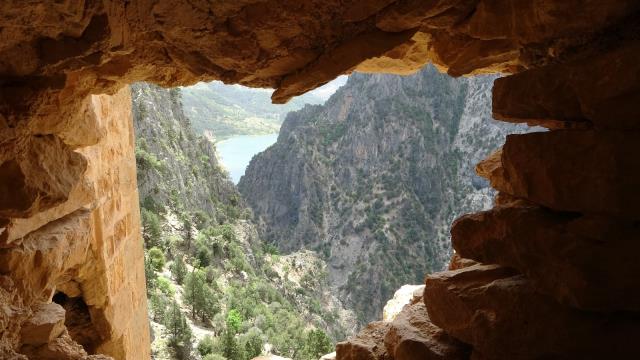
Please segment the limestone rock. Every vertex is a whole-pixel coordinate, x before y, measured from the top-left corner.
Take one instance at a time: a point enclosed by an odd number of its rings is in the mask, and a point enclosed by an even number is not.
[[[422,297],[422,293],[424,290],[424,285],[404,285],[395,292],[393,298],[388,301],[384,307],[383,312],[383,321],[393,321],[395,318],[403,309],[408,304],[413,303]]]
[[[65,315],[65,310],[59,305],[55,303],[42,304],[34,308],[34,313],[29,320],[22,325],[21,334],[21,340],[23,344],[34,345],[39,345],[46,344],[60,336],[65,329],[64,323]]]
[[[455,270],[464,268],[478,264],[477,263],[477,262],[473,260],[461,257],[458,253],[454,253],[451,258],[448,268],[448,270]]]
[[[386,322],[374,322],[369,324],[357,335],[346,341],[341,342],[336,345],[336,360],[392,360],[384,345],[384,338],[390,328],[390,324]]]
[[[453,360],[460,359],[468,359],[468,348],[463,344],[448,335],[441,329],[434,325],[430,320],[423,302],[420,301],[415,303],[405,306],[392,323],[389,330],[384,338],[384,343],[388,352],[394,360],[433,359]]]
[[[621,276],[621,274],[640,274],[640,265],[635,256],[640,250],[637,236],[640,229],[638,223],[600,216],[587,216],[571,213],[557,213],[534,205],[513,207],[497,207],[488,211],[466,215],[456,220],[452,228],[452,239],[455,250],[462,256],[486,263],[496,263],[517,269],[528,277],[538,290],[552,296],[561,302],[578,308],[609,311],[640,311],[640,280],[635,276]]]
[[[433,323],[452,336],[473,347],[475,359],[598,358],[636,358],[640,353],[634,342],[640,335],[640,324],[635,317],[617,313],[605,314],[584,312],[560,305],[552,299],[537,293],[526,278],[507,268],[491,265],[477,265],[467,268],[434,274],[427,277],[424,300]]]
[[[25,218],[10,218],[0,239],[0,272],[7,275],[11,283],[9,294],[0,312],[0,354],[10,354],[20,349],[20,343],[11,332],[20,333],[19,327],[40,304],[48,302],[57,291],[69,291],[68,295],[80,297],[87,306],[91,321],[87,333],[95,331],[100,339],[94,350],[98,353],[108,354],[118,359],[146,359],[149,354],[148,334],[142,242],[140,238],[131,111],[131,99],[128,89],[124,88],[114,95],[91,96],[92,118],[105,133],[89,141],[99,143],[73,150],[55,135],[33,136],[24,151],[13,148],[8,154],[19,160],[9,166],[17,170],[28,169],[33,184],[39,184],[50,193],[59,193],[55,201],[46,203],[49,208],[44,211],[43,202],[37,199],[29,209],[22,212]],[[61,348],[83,348],[70,338],[56,345],[56,340],[38,346],[24,345],[33,351],[52,351],[59,354]],[[19,208],[14,207],[9,216],[17,215]],[[82,166],[74,168],[74,162]]]
[[[640,64],[637,60],[640,49],[640,41],[633,41],[614,50],[565,63],[552,65],[497,79],[493,91],[493,112],[497,119],[514,122],[526,122],[533,125],[540,125],[552,128],[573,128],[593,125],[600,129],[639,129],[637,120],[640,115],[640,111],[636,105],[640,99]]]
[[[71,338],[65,331],[57,337],[46,343],[39,346],[29,345],[25,345],[21,348],[21,352],[26,355],[31,359],[48,360],[80,360],[91,359],[83,348],[75,342]],[[110,359],[107,356],[106,359]]]
[[[556,210],[621,216],[634,219],[640,217],[640,210],[635,204],[640,203],[640,189],[637,185],[637,180],[640,175],[636,173],[640,167],[637,144],[640,140],[640,135],[635,132],[625,133],[617,131],[571,130],[560,130],[508,136],[500,154],[491,157],[484,163],[479,165],[481,175],[487,176],[493,187],[500,191]]]
[[[327,354],[323,355],[319,360],[335,360],[337,355],[335,351],[334,352]]]
[[[251,360],[290,360],[290,359],[276,355],[270,354],[269,355],[265,355],[256,357]]]

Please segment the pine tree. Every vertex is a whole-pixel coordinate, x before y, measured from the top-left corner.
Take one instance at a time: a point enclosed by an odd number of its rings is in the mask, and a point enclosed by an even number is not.
[[[165,319],[166,312],[168,304],[168,301],[164,294],[156,290],[154,290],[149,299],[149,303],[153,316],[153,321],[160,323],[164,323]]]
[[[202,321],[211,320],[220,310],[218,302],[213,291],[206,282],[206,276],[203,270],[195,269],[186,276],[184,288],[184,297],[186,302],[191,308],[192,312],[192,316],[194,319],[199,315]]]
[[[177,302],[173,301],[170,305],[166,314],[165,325],[169,333],[169,344],[175,351],[177,356],[182,359],[188,359],[190,351],[192,333],[184,315],[181,310]]]
[[[308,332],[305,341],[302,351],[301,358],[307,360],[317,360],[322,356],[328,353],[335,351],[335,348],[329,337],[320,329],[316,329]]]
[[[223,335],[222,344],[222,348],[224,357],[228,360],[243,360],[244,354],[236,338],[233,330],[228,327],[225,331]]]
[[[151,294],[156,285],[157,276],[154,270],[152,262],[150,256],[147,254],[145,254],[144,262],[146,283],[147,295]]]
[[[143,228],[143,237],[147,248],[155,247],[160,245],[162,232],[158,215],[152,211],[149,210],[144,207],[141,207],[141,221]]]
[[[182,255],[177,255],[171,267],[171,271],[174,277],[174,280],[180,285],[182,285],[187,272],[187,269]]]

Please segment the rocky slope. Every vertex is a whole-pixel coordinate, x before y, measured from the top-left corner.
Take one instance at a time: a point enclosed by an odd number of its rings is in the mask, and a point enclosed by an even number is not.
[[[309,106],[288,115],[276,144],[253,159],[239,185],[240,190],[254,211],[264,237],[286,252],[304,248],[317,250],[329,262],[331,283],[339,289],[340,296],[356,309],[361,322],[378,318],[384,299],[390,298],[396,288],[405,283],[420,283],[426,273],[442,269],[451,255],[448,228],[453,219],[460,214],[490,207],[492,192],[485,181],[473,173],[474,164],[502,144],[505,135],[523,129],[516,125],[498,124],[491,119],[490,93],[494,77],[485,77],[453,79],[429,67],[412,76],[374,75],[356,74],[323,106]]]
[[[224,353],[223,336],[229,328],[224,319],[236,312],[242,320],[234,335],[241,351],[233,360],[241,360],[261,353],[266,345],[270,352],[298,359],[304,359],[305,336],[313,329],[320,329],[334,341],[342,339],[355,331],[353,316],[330,291],[325,262],[310,250],[282,256],[262,242],[253,223],[247,219],[248,211],[240,200],[240,195],[216,160],[215,146],[203,137],[196,135],[183,111],[181,92],[177,89],[166,90],[144,82],[132,85],[138,175],[143,231],[147,253],[147,283],[151,308],[150,314],[154,331],[153,354],[156,359],[195,358],[199,352]],[[194,309],[192,275],[201,273],[204,280],[198,287],[207,289],[206,304]],[[185,324],[178,333],[189,334],[178,340],[172,327],[176,319]],[[181,311],[176,318],[169,314],[173,303]],[[202,344],[214,344],[209,348]],[[256,342],[260,346],[256,353]]]
[[[136,136],[136,153],[138,184],[141,202],[144,208],[158,212],[163,211],[162,206],[169,206],[175,213],[184,213],[190,210],[204,212],[211,218],[224,221],[225,213],[239,203],[239,198],[235,189],[218,162],[214,146],[204,138],[196,135],[183,111],[179,89],[165,90],[149,83],[136,83],[131,86],[133,102],[134,128]]]

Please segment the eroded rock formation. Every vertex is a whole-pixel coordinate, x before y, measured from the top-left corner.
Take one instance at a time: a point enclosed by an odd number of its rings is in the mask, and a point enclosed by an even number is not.
[[[640,3],[634,0],[508,1],[476,0],[285,1],[255,0],[206,2],[153,0],[29,2],[12,0],[0,4],[0,300],[0,353],[6,358],[25,358],[17,353],[27,353],[33,358],[82,358],[82,351],[69,330],[60,332],[59,318],[39,350],[20,337],[23,325],[35,324],[40,310],[59,292],[86,303],[98,340],[94,350],[121,359],[148,359],[148,335],[128,90],[123,85],[141,79],[167,86],[217,79],[230,83],[278,88],[272,99],[279,103],[353,70],[408,73],[430,61],[451,75],[503,72],[516,74],[497,81],[494,93],[494,113],[499,119],[547,126],[552,132],[514,136],[481,170],[504,195],[491,213],[458,221],[453,232],[455,248],[467,258],[513,267],[507,278],[502,268],[468,267],[429,278],[424,298],[432,321],[450,335],[473,347],[474,358],[572,358],[577,354],[615,356],[633,359],[638,326],[636,294],[625,300],[619,292],[637,288],[637,268],[623,257],[635,249],[630,239],[638,237],[637,104],[639,93],[637,32]],[[628,282],[618,280],[608,269],[621,258]],[[542,277],[556,277],[543,264],[570,270],[551,283]],[[525,210],[508,207],[523,203],[519,197],[535,205]],[[393,355],[367,344],[366,353]],[[512,245],[522,233],[530,242]],[[555,252],[578,256],[567,262]],[[529,211],[533,219],[522,219],[521,211]],[[374,324],[371,337],[381,341]],[[563,339],[584,347],[558,342]],[[450,311],[455,305],[464,312]]]
[[[34,359],[78,359],[87,357],[87,352],[108,354],[117,359],[141,359],[149,356],[148,342],[149,334],[147,317],[142,244],[140,238],[130,94],[127,87],[112,95],[93,95],[85,99],[87,117],[77,117],[79,123],[69,122],[62,132],[74,130],[75,146],[65,143],[58,134],[32,136],[33,143],[26,145],[14,160],[6,160],[2,179],[15,179],[14,173],[30,174],[33,179],[22,182],[8,181],[3,189],[3,199],[35,198],[28,211],[4,213],[7,217],[0,242],[0,273],[5,274],[2,283],[3,293],[7,294],[0,312],[1,325],[0,352],[2,358],[10,358],[20,352]],[[82,305],[71,306],[58,305],[50,301],[66,297],[78,299]],[[26,186],[31,181],[40,181],[40,190]],[[8,200],[1,203],[4,209],[17,203]],[[54,189],[61,195],[47,197]]]

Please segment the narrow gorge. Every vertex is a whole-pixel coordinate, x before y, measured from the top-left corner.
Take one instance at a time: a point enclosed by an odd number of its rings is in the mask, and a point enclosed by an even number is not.
[[[310,249],[329,259],[328,279],[347,285],[350,277],[335,270],[343,264],[353,281],[333,295],[349,304],[363,304],[361,322],[372,320],[395,284],[389,278],[416,279],[415,272],[425,272],[424,288],[392,319],[370,322],[357,334],[336,345],[336,360],[491,359],[639,359],[635,340],[640,338],[638,245],[640,164],[637,145],[640,90],[640,4],[634,0],[607,1],[382,0],[366,1],[294,0],[185,1],[149,0],[9,1],[0,2],[0,359],[150,360],[152,343],[164,329],[173,329],[178,343],[185,345],[187,332],[177,299],[162,312],[174,321],[158,323],[146,292],[185,294],[187,299],[212,289],[209,301],[258,289],[244,284],[261,281],[263,294],[277,298],[285,271],[299,261],[265,245],[261,264],[253,240],[263,236],[282,250]],[[194,149],[207,155],[207,144],[189,136],[174,120],[181,117],[175,107],[171,122],[155,115],[153,106],[138,107],[141,92],[166,99],[164,105],[178,104],[175,90],[159,90],[213,81],[274,90],[271,100],[283,104],[346,73],[353,77],[326,105],[307,107],[289,116],[276,146],[251,164],[255,170],[273,164],[284,181],[261,181],[250,175],[240,185],[257,214],[245,214],[243,199],[217,195],[228,181],[217,177],[205,186],[193,181],[218,175],[212,156],[184,159]],[[220,239],[224,256],[184,252],[197,259],[215,261],[227,272],[214,274],[226,288],[214,292],[214,284],[179,288],[173,271],[184,265],[194,285],[208,280],[194,265],[172,257],[171,235],[192,233],[184,224],[197,222],[196,207],[212,214],[193,235],[214,247]],[[321,296],[297,294],[295,285],[279,310],[302,313],[302,326],[273,332],[294,357],[312,348],[294,350],[301,327],[314,350],[325,348],[324,337],[303,325],[327,319],[299,300]],[[501,144],[485,118],[464,121],[467,103],[487,107],[489,99],[471,101],[481,88],[492,84],[491,111],[495,120],[522,125]],[[242,325],[245,314],[229,311],[224,321],[228,343],[253,344]],[[437,113],[428,91],[410,93],[422,83],[436,83],[448,100]],[[177,182],[168,188],[151,176],[163,169],[163,161],[182,170],[168,176]],[[402,250],[419,264],[413,269],[375,249]],[[475,140],[502,147],[490,154],[468,152]],[[452,181],[453,174],[467,174],[482,156],[471,183]],[[152,207],[165,236],[154,245]],[[385,213],[391,201],[406,204],[407,214]],[[449,164],[413,154],[412,147],[433,152]],[[384,95],[397,90],[403,106],[385,104]],[[215,320],[215,315],[189,306],[194,319]],[[356,234],[360,258],[343,255]],[[456,198],[447,189],[468,187],[473,198]],[[433,246],[422,247],[410,240],[416,236],[434,237]],[[373,180],[359,191],[360,173],[372,174]],[[236,307],[248,310],[269,308],[258,302]],[[145,145],[135,142],[135,132],[151,136]],[[430,208],[433,196],[452,208]],[[464,215],[476,199],[484,210]],[[357,73],[386,73],[409,77],[397,78]],[[136,160],[147,165],[148,173],[136,171]],[[278,330],[296,322],[284,316]],[[365,225],[350,216],[364,211]],[[403,127],[397,118],[403,111],[409,121]],[[384,275],[372,278],[367,270],[376,268]],[[135,121],[149,120],[148,127],[133,126]],[[248,194],[249,189],[265,189],[266,194]],[[189,197],[195,193],[209,198],[195,201]],[[293,152],[284,150],[295,143],[302,147]],[[379,165],[399,165],[380,172]],[[235,360],[235,350],[222,355]],[[460,80],[442,77],[434,69]],[[377,145],[365,140],[377,135]],[[348,119],[358,126],[340,125]]]
[[[352,74],[347,84],[322,106],[308,106],[287,116],[276,144],[254,158],[238,186],[255,214],[263,237],[285,252],[303,249],[314,250],[329,263],[330,282],[346,303],[356,311],[361,325],[380,318],[384,304],[401,285],[423,283],[424,275],[445,269],[452,254],[449,226],[457,216],[470,212],[490,209],[494,194],[487,181],[477,176],[473,170],[476,163],[498,149],[507,134],[528,131],[526,126],[495,122],[491,117],[491,92],[494,76],[454,79],[430,66],[410,76]]]

